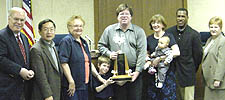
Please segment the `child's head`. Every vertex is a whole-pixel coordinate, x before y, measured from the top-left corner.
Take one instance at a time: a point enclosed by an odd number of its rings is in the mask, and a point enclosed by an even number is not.
[[[98,59],[98,66],[99,72],[100,74],[104,74],[108,72],[110,67],[110,61],[109,57],[104,56],[100,56]]]
[[[168,36],[165,36],[161,37],[158,41],[158,47],[160,48],[164,48],[168,47],[170,40]]]

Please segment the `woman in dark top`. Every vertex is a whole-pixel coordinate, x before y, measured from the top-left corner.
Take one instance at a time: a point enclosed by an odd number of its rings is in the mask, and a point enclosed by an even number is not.
[[[169,68],[169,71],[168,69],[167,74],[165,82],[162,88],[157,88],[155,85],[155,75],[153,75],[145,73],[146,76],[144,77],[148,80],[147,87],[147,100],[176,100],[176,84],[174,71],[173,69],[175,68]],[[180,52],[178,47],[172,34],[168,33],[164,33],[166,32],[164,31],[167,25],[166,24],[164,17],[159,14],[157,14],[152,17],[149,24],[151,29],[155,32],[151,35],[147,37],[147,50],[149,55],[154,52],[156,47],[157,47],[158,41],[158,39],[164,36],[168,36],[170,39],[169,47],[172,48],[173,54],[174,57],[180,55]],[[151,65],[156,66],[158,63],[154,64]],[[158,62],[160,61],[155,61]]]
[[[64,72],[64,76],[62,80],[62,84],[63,100],[88,100],[88,90],[91,83],[92,76],[91,71],[91,58],[89,50],[87,43],[81,36],[83,32],[84,24],[85,24],[83,19],[79,16],[72,16],[68,21],[67,25],[69,33],[70,33],[61,40],[59,47],[59,52],[60,62],[62,63],[62,67]]]

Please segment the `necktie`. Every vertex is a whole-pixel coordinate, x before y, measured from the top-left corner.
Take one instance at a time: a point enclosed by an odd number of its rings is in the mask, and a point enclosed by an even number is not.
[[[19,46],[24,59],[24,60],[26,64],[26,56],[24,47],[19,37],[19,35],[16,36],[17,40]]]

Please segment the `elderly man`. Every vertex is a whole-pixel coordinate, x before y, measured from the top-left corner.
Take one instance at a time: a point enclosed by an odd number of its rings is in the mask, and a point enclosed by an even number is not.
[[[26,96],[27,96],[25,92],[27,85],[27,80],[29,80],[34,77],[34,72],[31,70],[29,70],[29,44],[27,39],[24,34],[20,32],[23,27],[25,23],[25,11],[22,9],[17,7],[13,7],[9,12],[8,20],[8,24],[6,28],[0,30],[0,100],[24,100]]]

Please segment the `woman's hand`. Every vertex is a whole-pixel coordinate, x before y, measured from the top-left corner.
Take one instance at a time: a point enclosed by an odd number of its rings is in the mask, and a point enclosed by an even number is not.
[[[157,66],[160,61],[160,57],[156,57],[153,61],[152,65],[155,67]]]
[[[69,96],[74,96],[75,90],[75,82],[69,82],[69,89],[67,91]]]

